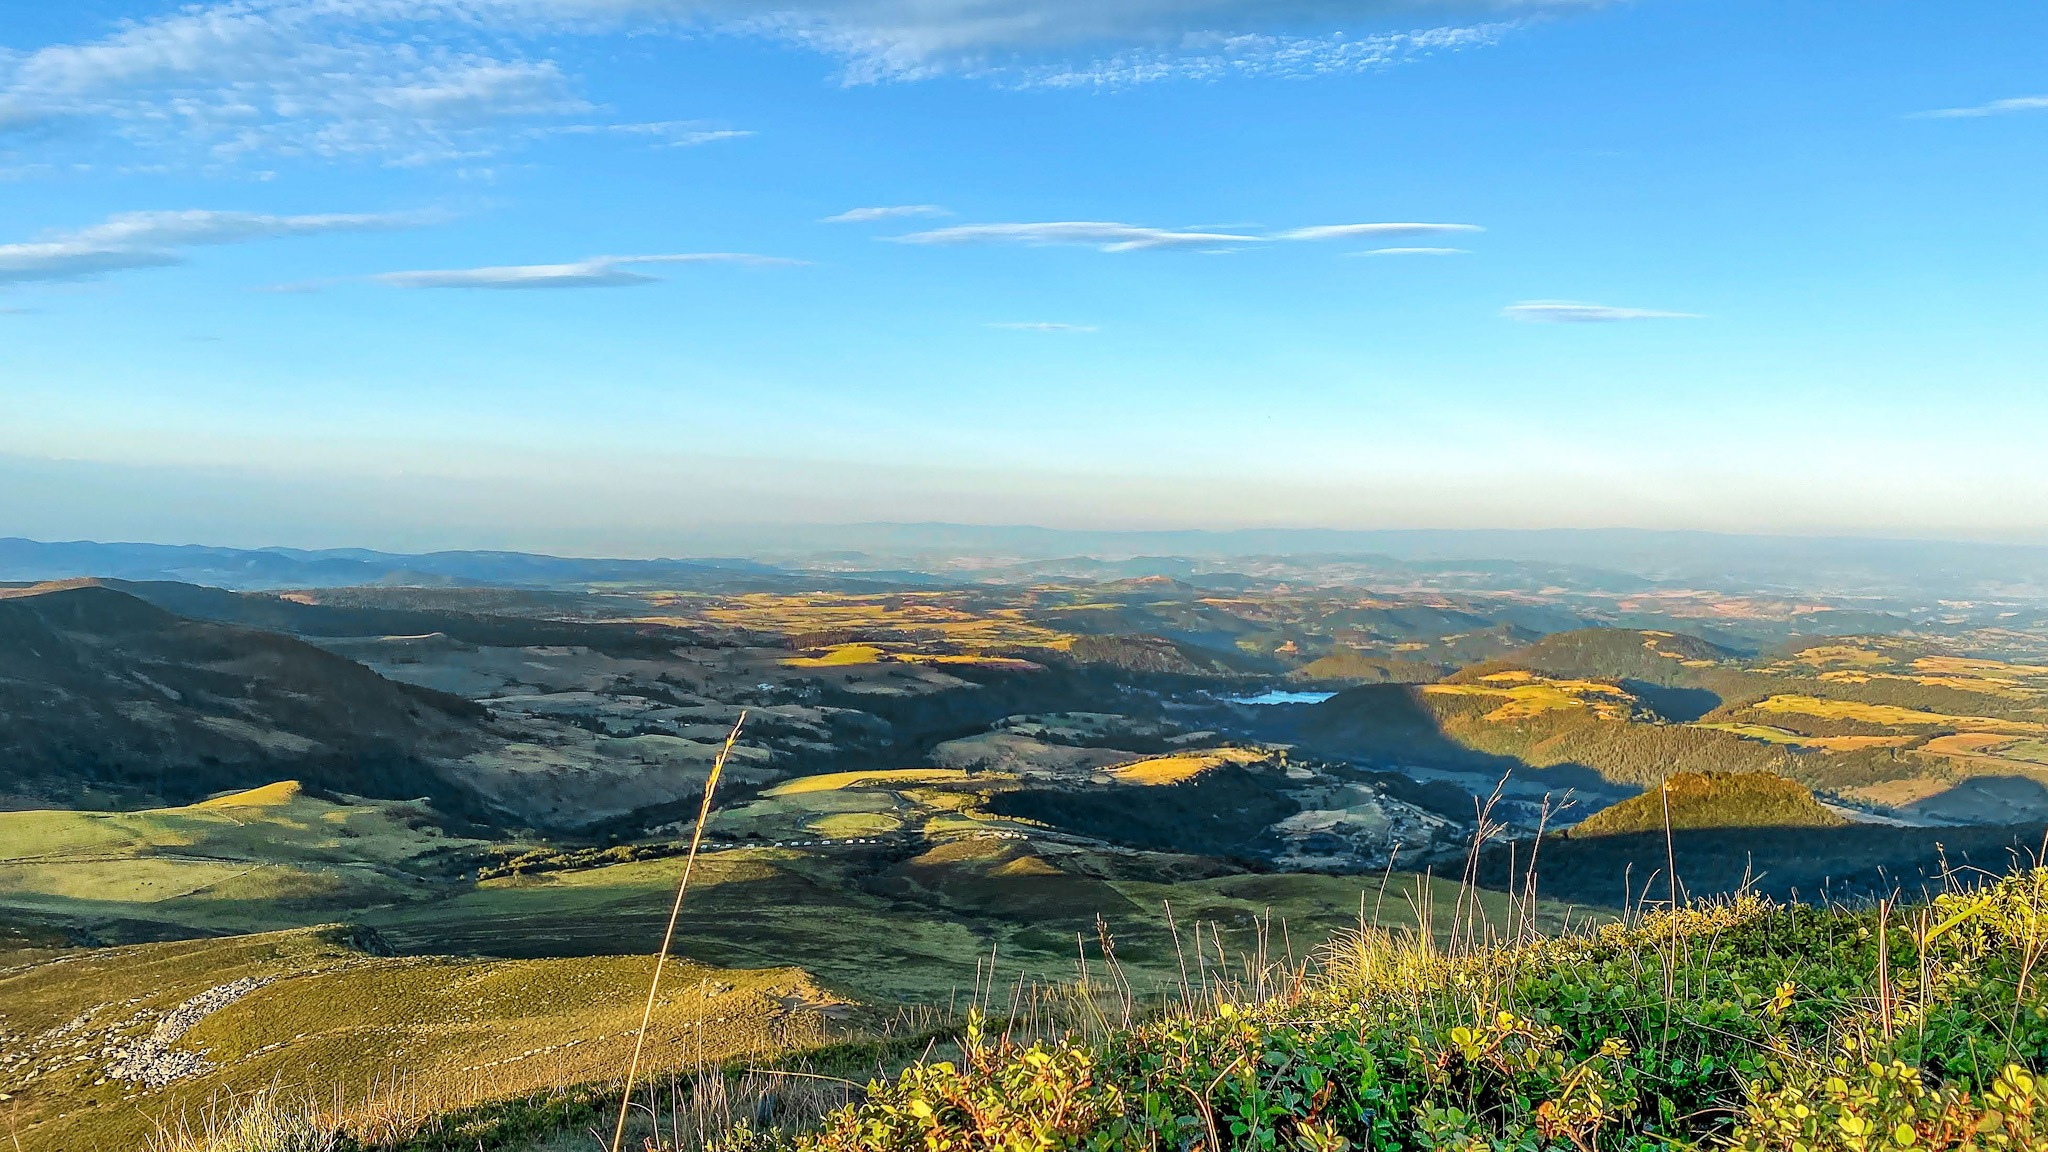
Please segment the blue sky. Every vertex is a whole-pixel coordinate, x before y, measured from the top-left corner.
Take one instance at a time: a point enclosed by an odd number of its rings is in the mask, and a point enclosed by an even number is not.
[[[241,0],[237,3],[14,5],[0,31],[0,534],[260,544],[526,548],[636,555],[679,550],[699,523],[892,519],[1098,526],[1630,526],[2048,540],[2048,259],[2048,9],[2038,5],[1548,0],[789,0]]]

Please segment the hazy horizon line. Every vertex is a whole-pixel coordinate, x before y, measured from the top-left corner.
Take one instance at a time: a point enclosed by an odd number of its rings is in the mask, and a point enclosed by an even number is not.
[[[1067,528],[1020,522],[910,521],[874,520],[819,522],[738,521],[676,530],[672,535],[718,538],[759,535],[752,545],[786,549],[805,546],[802,537],[837,532],[924,530],[1105,538],[1226,538],[1251,536],[1416,538],[1421,537],[1621,537],[1850,545],[1950,546],[2048,552],[2048,541],[2002,540],[1955,536],[1873,535],[1850,533],[1798,533],[1616,525],[1597,527],[1388,527],[1372,528],[1281,526],[1138,528]],[[0,536],[0,544],[25,544],[49,547],[132,547],[310,555],[350,553],[395,557],[450,555],[519,555],[571,560],[659,561],[746,558],[744,552],[632,554],[537,550],[529,548],[452,547],[399,550],[352,544],[318,546],[220,544],[184,539],[46,539],[12,534]],[[818,540],[820,550],[848,550]],[[923,547],[945,547],[947,543],[934,541]]]

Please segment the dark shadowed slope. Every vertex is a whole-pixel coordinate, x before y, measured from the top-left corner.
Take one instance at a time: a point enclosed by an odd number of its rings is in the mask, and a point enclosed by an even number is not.
[[[181,799],[290,776],[322,785],[373,794],[420,796],[438,791],[416,757],[463,746],[476,705],[385,679],[365,667],[288,636],[179,617],[120,591],[90,582],[68,582],[0,592],[0,797],[63,797],[89,787]]]
[[[459,642],[497,647],[521,647],[537,645],[576,645],[614,656],[661,656],[679,644],[704,642],[700,636],[682,629],[635,622],[598,623],[490,614],[478,611],[374,607],[308,602],[265,592],[241,592],[177,582],[108,580],[104,584],[184,617],[314,637],[417,636],[439,632]]]

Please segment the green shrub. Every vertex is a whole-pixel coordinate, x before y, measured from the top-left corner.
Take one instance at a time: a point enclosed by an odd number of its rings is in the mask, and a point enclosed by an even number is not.
[[[1094,1043],[990,1044],[971,1034],[962,1061],[917,1066],[793,1140],[747,1139],[800,1152],[1048,1152],[1087,1149],[1529,1152],[1725,1148],[1756,1152],[2048,1149],[2048,1000],[2038,968],[2048,945],[2048,871],[2034,871],[1918,908],[1825,909],[1742,899],[1662,913],[1585,934],[1443,953],[1425,943],[1364,931],[1333,949],[1320,977],[1273,1001],[1178,1011]]]
[[[1777,1087],[1755,1094],[1729,1146],[1742,1152],[1919,1152],[1923,1149],[2037,1150],[2048,1147],[2048,1079],[2007,1064],[1987,1091],[1975,1095],[1948,1083],[1929,1087],[1921,1071],[1901,1062],[1855,1061],[1851,1052],[1840,1067],[1816,1069],[1805,1065],[1787,1075]]]

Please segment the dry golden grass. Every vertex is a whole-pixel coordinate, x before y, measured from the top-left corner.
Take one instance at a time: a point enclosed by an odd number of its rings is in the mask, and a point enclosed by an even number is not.
[[[763,794],[770,797],[781,797],[870,785],[938,784],[963,782],[971,777],[965,770],[936,768],[911,768],[840,772],[799,778],[780,785]]]
[[[415,902],[436,889],[404,874],[425,860],[478,843],[442,834],[412,804],[384,801],[340,803],[309,796],[295,782],[285,781],[187,806],[120,813],[43,810],[0,813],[0,904],[86,922],[134,917],[214,931],[264,930],[345,917],[358,907]]]
[[[1955,689],[2011,700],[2033,700],[2048,692],[2048,684],[2033,678],[2039,670],[1995,662],[1942,657],[1928,657],[1913,661],[1913,674],[1856,668],[1822,671],[1817,678],[1825,682],[1859,685],[1882,681]]]
[[[910,652],[897,654],[897,658],[903,662],[915,664],[969,666],[1004,669],[1016,671],[1030,671],[1040,669],[1040,665],[1020,658],[971,655],[933,655]]]
[[[1912,665],[1915,670],[1942,677],[1967,677],[2011,682],[2037,677],[2048,678],[2048,666],[2015,664],[1997,661],[1954,657],[1931,657],[1916,658]]]
[[[1801,695],[1779,695],[1770,697],[1754,706],[1759,711],[1813,716],[1823,718],[1853,720],[1889,726],[1935,726],[2024,734],[2048,732],[2048,725],[2030,722],[1977,716],[1964,716],[1929,712],[1888,705],[1838,700],[1827,700]]]
[[[1809,736],[1770,726],[1738,723],[1699,722],[1694,727],[1723,731],[1747,738],[1784,746],[1832,752],[1846,752],[1875,747],[1898,747],[1910,743],[1914,737],[1907,735],[1875,735]]]
[[[302,794],[303,789],[299,782],[287,780],[205,800],[191,807],[205,809],[272,808],[288,805]]]
[[[793,667],[830,667],[878,663],[886,654],[882,648],[871,644],[851,643],[830,647],[823,655],[812,657],[792,657],[780,661],[783,665]]]
[[[1179,753],[1146,759],[1111,769],[1109,774],[1121,783],[1145,786],[1171,785],[1190,780],[1221,766],[1232,764],[1240,765],[1263,762],[1270,754],[1259,750],[1240,748],[1225,748],[1196,752]]]
[[[2024,699],[2037,694],[2038,690],[2027,688],[2016,682],[1992,678],[1976,678],[1957,676],[1930,676],[1910,677],[1910,681],[1924,686],[1949,688],[1982,693],[2008,699]]]
[[[1884,667],[1894,663],[1893,658],[1882,652],[1855,645],[1845,644],[1810,646],[1793,656],[1791,661],[1821,668],[1837,667],[1866,668]]]
[[[1927,742],[1921,750],[1928,754],[1946,757],[1950,764],[1969,774],[2028,776],[2048,783],[2048,765],[2033,756],[2040,743],[2002,733],[1971,732],[1941,736]]]
[[[708,625],[790,635],[810,632],[900,630],[970,646],[1032,646],[1065,650],[1075,637],[1030,622],[1019,607],[993,606],[960,590],[866,595],[818,593],[797,595],[755,594],[728,597],[666,596],[661,606],[669,611],[644,618],[649,622],[685,625]]]
[[[1484,716],[1488,722],[1502,723],[1533,717],[1547,712],[1567,710],[1588,710],[1603,719],[1626,720],[1633,714],[1634,698],[1624,690],[1613,685],[1591,681],[1546,679],[1526,673],[1509,672],[1491,674],[1480,684],[1428,684],[1419,689],[1425,694],[1491,697],[1501,698],[1502,703]]]
[[[30,1066],[5,1081],[23,1150],[139,1149],[155,1117],[198,1116],[214,1093],[249,1093],[273,1087],[317,1095],[324,1109],[362,1131],[403,1128],[403,1120],[561,1085],[616,1079],[626,1066],[642,1014],[649,958],[635,955],[523,961],[372,957],[328,942],[329,931],[305,931],[102,950],[0,974],[0,997],[14,1045],[84,1020],[61,1037],[67,1052],[98,1058]],[[738,970],[673,960],[648,1040],[653,1068],[663,1073],[700,1063],[824,1043],[836,1033],[830,1016],[802,1007],[827,1000],[805,974],[794,969]],[[258,989],[206,1015],[173,1048],[202,1052],[212,1071],[158,1088],[101,1079],[112,1047],[146,1036],[158,1016],[214,987],[245,977],[268,981]]]
[[[1945,792],[1954,787],[1953,781],[1928,777],[1888,781],[1841,789],[1841,796],[1860,802],[1886,808],[1900,808]]]
[[[1804,746],[1828,752],[1850,752],[1868,748],[1887,747],[1903,747],[1911,743],[1912,736],[1847,735],[1845,736],[1804,737]]]
[[[1942,736],[1929,741],[1923,746],[1927,752],[1944,755],[1973,756],[1994,751],[2001,746],[2014,742],[2014,737],[2000,733],[1973,732]]]

